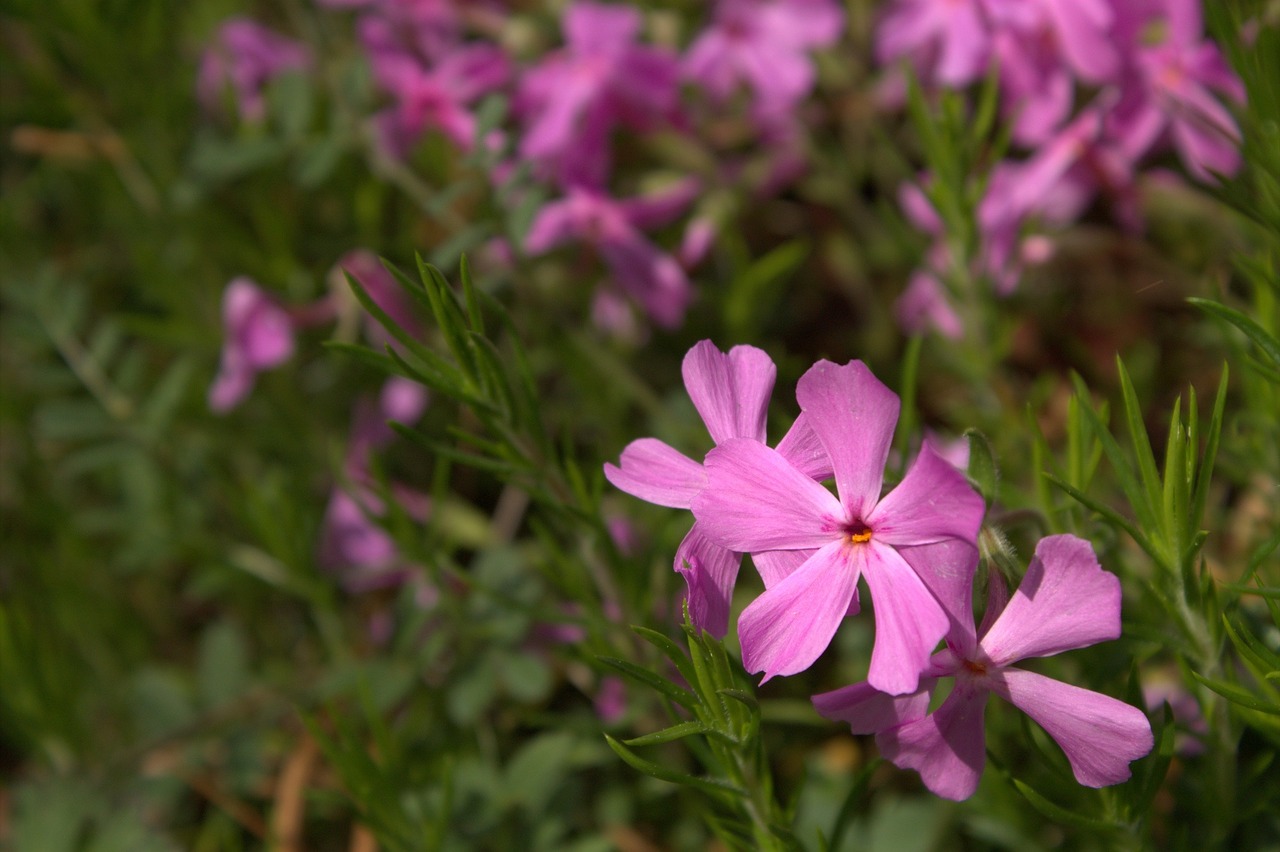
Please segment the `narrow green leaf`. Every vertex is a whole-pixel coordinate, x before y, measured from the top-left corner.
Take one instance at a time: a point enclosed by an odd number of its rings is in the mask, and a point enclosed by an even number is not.
[[[1231,584],[1223,584],[1222,588],[1244,594],[1253,595],[1269,599],[1280,599],[1280,587],[1271,587],[1253,586],[1246,584],[1233,583]]]
[[[695,711],[699,704],[697,696],[655,673],[627,661],[611,657],[597,656],[599,661],[638,681],[661,693],[669,699],[691,711]]]
[[[1155,551],[1144,535],[1129,521],[1112,508],[1084,494],[1077,489],[1053,475],[1045,472],[1043,476],[1083,505],[1101,516],[1130,535],[1133,540],[1158,563],[1163,564],[1163,556]]]
[[[727,794],[736,797],[746,797],[745,791],[724,781],[717,779],[696,777],[663,767],[640,757],[610,735],[604,734],[607,744],[621,759],[633,768],[645,774],[668,782],[693,788],[721,799]]]
[[[1271,672],[1280,671],[1280,656],[1272,651],[1241,623],[1223,614],[1222,619],[1226,631],[1232,643],[1243,658],[1254,665],[1263,676]]]
[[[1190,671],[1191,676],[1214,692],[1226,698],[1233,703],[1252,710],[1270,715],[1280,715],[1280,705],[1269,703],[1259,698],[1243,688],[1224,682],[1207,678],[1194,671]]]
[[[969,461],[967,471],[968,477],[984,499],[988,508],[997,500],[999,474],[991,449],[984,435],[976,429],[967,429],[964,434],[969,444]]]
[[[1191,504],[1191,525],[1198,526],[1203,522],[1213,470],[1220,441],[1224,416],[1229,373],[1228,365],[1224,363],[1205,441],[1205,447],[1199,462],[1195,467],[1195,483]],[[1199,448],[1193,445],[1190,450],[1195,453]]]
[[[1109,832],[1123,828],[1118,824],[1083,815],[1056,804],[1019,779],[1009,776],[1013,784],[1035,809],[1045,816],[1060,823],[1088,830]]]
[[[898,470],[899,479],[904,474],[909,460],[911,446],[916,437],[918,414],[918,383],[919,365],[923,342],[923,336],[915,335],[908,338],[906,349],[902,358],[902,370],[900,386],[901,409],[897,432]]]
[[[1242,313],[1212,300],[1192,297],[1188,301],[1211,315],[1229,323],[1244,333],[1271,361],[1275,368],[1280,368],[1280,342],[1255,321]]]
[[[632,630],[638,635],[660,650],[672,663],[686,682],[692,684],[696,682],[696,675],[689,658],[676,642],[664,634],[643,626],[632,626]]]
[[[459,260],[459,275],[463,287],[464,299],[471,328],[474,333],[483,336],[485,332],[483,313],[478,292],[471,275],[467,257],[464,253]]]
[[[1130,377],[1122,359],[1117,355],[1116,362],[1121,386],[1125,415],[1129,436],[1149,505],[1153,508],[1160,505],[1163,490],[1139,401]]]
[[[1092,428],[1115,472],[1120,485],[1143,529],[1156,529],[1158,524],[1154,508],[1123,450],[1099,415],[1089,403],[1089,390],[1078,375],[1073,374],[1073,380],[1080,403],[1080,408]],[[1157,557],[1159,564],[1165,564],[1163,558]]]
[[[710,732],[706,725],[699,721],[687,721],[650,734],[622,741],[626,746],[639,747],[666,743],[694,735],[706,734]]]
[[[516,468],[514,464],[508,460],[491,458],[460,450],[418,430],[393,421],[390,426],[397,434],[422,447],[432,454],[481,470],[485,470],[509,477]]]

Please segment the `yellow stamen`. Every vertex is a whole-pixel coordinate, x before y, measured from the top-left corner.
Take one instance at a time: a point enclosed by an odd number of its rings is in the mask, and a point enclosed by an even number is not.
[[[869,528],[865,528],[860,532],[850,534],[850,543],[864,543],[868,541],[872,538],[872,532]]]

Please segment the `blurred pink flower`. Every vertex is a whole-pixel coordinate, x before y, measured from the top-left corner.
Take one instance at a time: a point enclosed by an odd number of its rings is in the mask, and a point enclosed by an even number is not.
[[[665,328],[680,325],[693,294],[684,270],[677,261],[646,238],[642,231],[666,223],[678,216],[696,194],[698,186],[694,179],[685,179],[660,192],[629,199],[613,199],[600,192],[579,187],[571,188],[563,199],[547,203],[536,216],[525,239],[527,252],[537,256],[567,243],[581,243],[594,247],[613,274],[613,282],[644,308],[654,321]]]
[[[845,18],[841,9],[833,0],[718,0],[714,10],[712,24],[697,37],[684,57],[683,70],[685,76],[698,82],[715,98],[725,100],[742,84],[753,92],[757,109],[765,113],[790,109],[814,88],[815,70],[807,51],[832,44],[839,36]]]
[[[576,184],[599,187],[605,184],[609,168],[608,141],[614,127],[620,125],[639,131],[651,130],[672,117],[678,103],[678,59],[665,49],[635,44],[643,21],[639,10],[627,5],[578,1],[569,5],[562,18],[566,47],[549,55],[522,76],[515,108],[527,126],[519,147],[521,156],[536,163],[566,186]]]
[[[483,95],[506,84],[511,74],[510,62],[499,46],[488,44],[464,44],[436,50],[430,61],[404,48],[391,21],[370,17],[361,21],[361,36],[379,85],[393,97],[395,105],[379,114],[376,119],[384,147],[395,157],[405,158],[426,131],[435,128],[462,150],[469,150],[475,140],[475,121],[469,107]]]
[[[230,18],[222,24],[202,56],[197,79],[197,94],[205,109],[213,111],[218,105],[224,86],[230,85],[235,94],[241,119],[257,123],[265,118],[266,106],[263,91],[270,80],[289,71],[309,69],[311,62],[310,54],[305,46],[245,18]]]
[[[1214,181],[1213,172],[1231,176],[1240,166],[1240,134],[1234,118],[1214,93],[1243,105],[1246,90],[1214,44],[1204,38],[1200,0],[1136,0],[1118,7],[1118,30],[1131,64],[1121,100],[1111,115],[1108,128],[1131,159],[1139,158],[1167,134],[1187,168],[1202,181]]]
[[[222,307],[224,338],[219,371],[209,391],[208,404],[213,411],[223,413],[235,407],[251,392],[258,372],[278,366],[290,358],[294,350],[294,324],[288,312],[247,277],[238,277],[230,282],[223,294]]]

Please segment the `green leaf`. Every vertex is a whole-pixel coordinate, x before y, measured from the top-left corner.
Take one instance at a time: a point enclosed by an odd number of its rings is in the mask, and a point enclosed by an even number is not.
[[[1251,318],[1236,310],[1211,300],[1193,297],[1188,299],[1191,304],[1195,305],[1211,315],[1227,322],[1239,329],[1270,359],[1274,367],[1280,368],[1280,341]]]
[[[1149,505],[1153,509],[1161,504],[1163,488],[1138,399],[1130,377],[1122,359],[1117,356],[1116,361],[1121,386],[1127,429]]]
[[[1084,494],[1077,489],[1049,473],[1044,473],[1043,476],[1076,500],[1091,510],[1100,515],[1114,525],[1127,532],[1134,541],[1155,560],[1163,564],[1161,555],[1155,551],[1146,538],[1132,523],[1110,507]]]
[[[1019,779],[1008,776],[1015,787],[1028,801],[1033,807],[1043,815],[1062,824],[1093,831],[1111,832],[1121,829],[1121,825],[1081,814],[1056,804]]]
[[[665,729],[649,734],[623,741],[626,746],[638,747],[661,744],[673,741],[694,735],[706,735],[714,732],[701,722],[697,721],[689,721],[674,725]]]
[[[605,739],[609,746],[620,758],[634,769],[652,777],[672,783],[693,788],[721,799],[727,794],[736,797],[746,797],[746,792],[739,788],[722,780],[696,777],[663,767],[640,757],[614,738],[605,733]]]
[[[1246,626],[1224,614],[1222,618],[1225,629],[1232,643],[1243,658],[1254,666],[1263,675],[1280,670],[1280,656],[1273,652],[1250,631]]]
[[[1074,373],[1073,380],[1080,403],[1080,409],[1091,426],[1115,472],[1121,488],[1138,518],[1139,524],[1143,529],[1158,529],[1158,522],[1154,507],[1146,491],[1138,479],[1126,455],[1097,412],[1089,402],[1089,392],[1082,379]],[[1153,555],[1159,564],[1166,565],[1163,557]],[[1143,431],[1142,436],[1144,441],[1147,434]]]
[[[1210,422],[1208,433],[1205,438],[1205,448],[1198,464],[1195,469],[1195,483],[1191,504],[1191,523],[1196,526],[1202,522],[1207,503],[1209,489],[1220,441],[1224,416],[1229,374],[1228,365],[1224,362]],[[1194,444],[1189,449],[1194,453],[1197,448]]]
[[[967,470],[968,478],[982,496],[989,508],[997,499],[999,474],[989,444],[981,432],[975,429],[968,429],[964,434],[969,444],[969,460]]]
[[[632,630],[638,635],[660,650],[675,666],[686,683],[692,684],[696,682],[696,674],[688,656],[674,640],[662,633],[643,626],[632,626]]]
[[[693,694],[657,674],[632,663],[617,658],[598,656],[599,661],[648,686],[659,692],[669,699],[691,711],[695,710],[699,705],[699,699]]]
[[[1280,715],[1280,705],[1266,702],[1241,687],[1221,681],[1209,679],[1194,671],[1190,671],[1191,676],[1214,692],[1226,698],[1233,703],[1252,710],[1270,715]]]

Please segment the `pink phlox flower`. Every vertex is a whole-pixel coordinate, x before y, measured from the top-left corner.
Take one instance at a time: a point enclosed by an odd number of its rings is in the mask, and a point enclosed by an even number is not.
[[[685,356],[682,371],[686,389],[716,444],[736,438],[764,442],[767,410],[776,375],[776,367],[766,353],[752,346],[738,346],[723,354],[709,339],[697,343]],[[618,465],[604,465],[606,478],[618,489],[656,505],[688,509],[707,481],[702,465],[657,438],[644,438],[631,442],[623,451]],[[727,632],[731,597],[740,566],[742,551],[732,551],[707,539],[696,521],[676,551],[674,568],[685,577],[691,618],[697,626],[721,637]],[[811,433],[799,420],[780,445],[788,458],[813,473],[823,475],[830,470]]]
[[[1175,737],[1175,750],[1185,756],[1194,756],[1204,753],[1205,745],[1202,739],[1208,732],[1208,724],[1194,695],[1173,675],[1165,674],[1154,679],[1144,679],[1142,690],[1143,701],[1149,711],[1158,712],[1165,703],[1169,706],[1173,719],[1179,730]]]
[[[1235,119],[1214,93],[1241,105],[1245,100],[1245,89],[1214,44],[1204,39],[1200,0],[1159,0],[1119,6],[1120,28],[1130,63],[1121,101],[1110,116],[1109,129],[1129,156],[1136,160],[1167,135],[1187,168],[1201,181],[1214,182],[1213,173],[1232,175],[1240,166],[1240,133]]]
[[[991,51],[991,33],[983,0],[901,0],[890,5],[875,34],[876,60],[883,65],[903,59],[909,59],[926,85],[964,86],[980,78],[987,69]]]
[[[237,277],[230,282],[223,294],[222,309],[224,340],[219,371],[209,390],[208,403],[213,411],[223,413],[237,406],[252,390],[257,373],[280,365],[292,356],[295,346],[294,337],[295,325],[288,312],[247,277]]]
[[[1117,578],[1101,568],[1088,542],[1067,534],[1043,538],[1015,595],[1006,603],[1003,582],[993,573],[992,598],[982,625],[975,630],[971,615],[948,633],[947,648],[933,655],[916,691],[890,696],[865,681],[812,698],[821,715],[849,723],[854,733],[875,734],[881,754],[900,767],[917,769],[926,787],[941,797],[962,801],[975,791],[985,764],[984,707],[991,691],[1023,710],[1062,747],[1078,782],[1094,788],[1119,783],[1130,777],[1129,762],[1148,754],[1154,745],[1150,724],[1143,712],[1116,699],[1040,675],[1013,665],[1022,660],[1085,647],[1120,636],[1121,589]],[[929,713],[930,694],[942,677],[954,678],[954,688],[936,711]]]
[[[426,61],[398,46],[394,33],[386,21],[371,19],[362,23],[362,34],[378,84],[391,95],[396,104],[376,118],[385,147],[393,156],[404,157],[427,130],[436,128],[462,150],[469,150],[475,140],[475,120],[469,106],[483,95],[504,86],[511,76],[510,61],[497,45],[481,43],[457,45],[446,51],[439,51],[435,59]]]
[[[768,678],[805,671],[827,647],[844,616],[854,607],[858,579],[865,576],[875,608],[876,634],[868,678],[879,688],[894,695],[914,691],[921,671],[952,620],[977,563],[976,537],[986,507],[964,477],[926,445],[896,488],[881,497],[884,470],[899,409],[899,399],[858,360],[842,366],[821,360],[801,377],[796,392],[802,415],[831,463],[839,499],[781,454],[760,442],[735,438],[721,442],[705,459],[706,485],[691,503],[698,525],[710,541],[735,552],[795,551],[791,563],[741,615],[738,631],[745,667]]]
[[[521,156],[536,163],[565,184],[604,185],[607,176],[609,136],[615,126],[622,125],[638,131],[648,131],[671,119],[678,104],[678,59],[665,49],[635,44],[642,25],[641,11],[629,6],[600,4],[581,0],[570,5],[562,17],[566,47],[551,54],[522,76],[515,111],[525,120],[526,130],[520,144]]]
[[[767,112],[790,109],[813,89],[815,73],[808,51],[832,44],[839,36],[844,20],[842,9],[829,0],[719,0],[715,7],[712,24],[695,39],[683,61],[683,76],[699,83],[716,99],[725,100],[742,84],[755,94],[758,109]]]
[[[236,17],[225,21],[219,28],[212,42],[202,56],[197,79],[197,95],[208,111],[216,108],[224,86],[230,85],[235,94],[240,115],[246,121],[259,122],[265,117],[266,105],[263,90],[272,79],[289,71],[306,70],[311,66],[311,55],[304,45],[245,18]]]
[[[894,315],[900,327],[908,334],[919,335],[932,330],[949,339],[958,340],[963,337],[964,328],[962,320],[951,303],[945,287],[934,272],[927,268],[915,270],[909,278],[907,286],[901,294],[894,306]]]
[[[656,323],[667,328],[680,325],[693,294],[685,272],[675,258],[660,249],[644,235],[643,229],[656,227],[674,218],[692,199],[697,190],[697,182],[691,179],[678,183],[661,192],[630,199],[613,199],[597,191],[580,187],[571,188],[564,198],[547,203],[535,217],[526,236],[526,250],[534,256],[571,242],[589,245],[599,254],[613,275],[613,282],[644,308]]]

